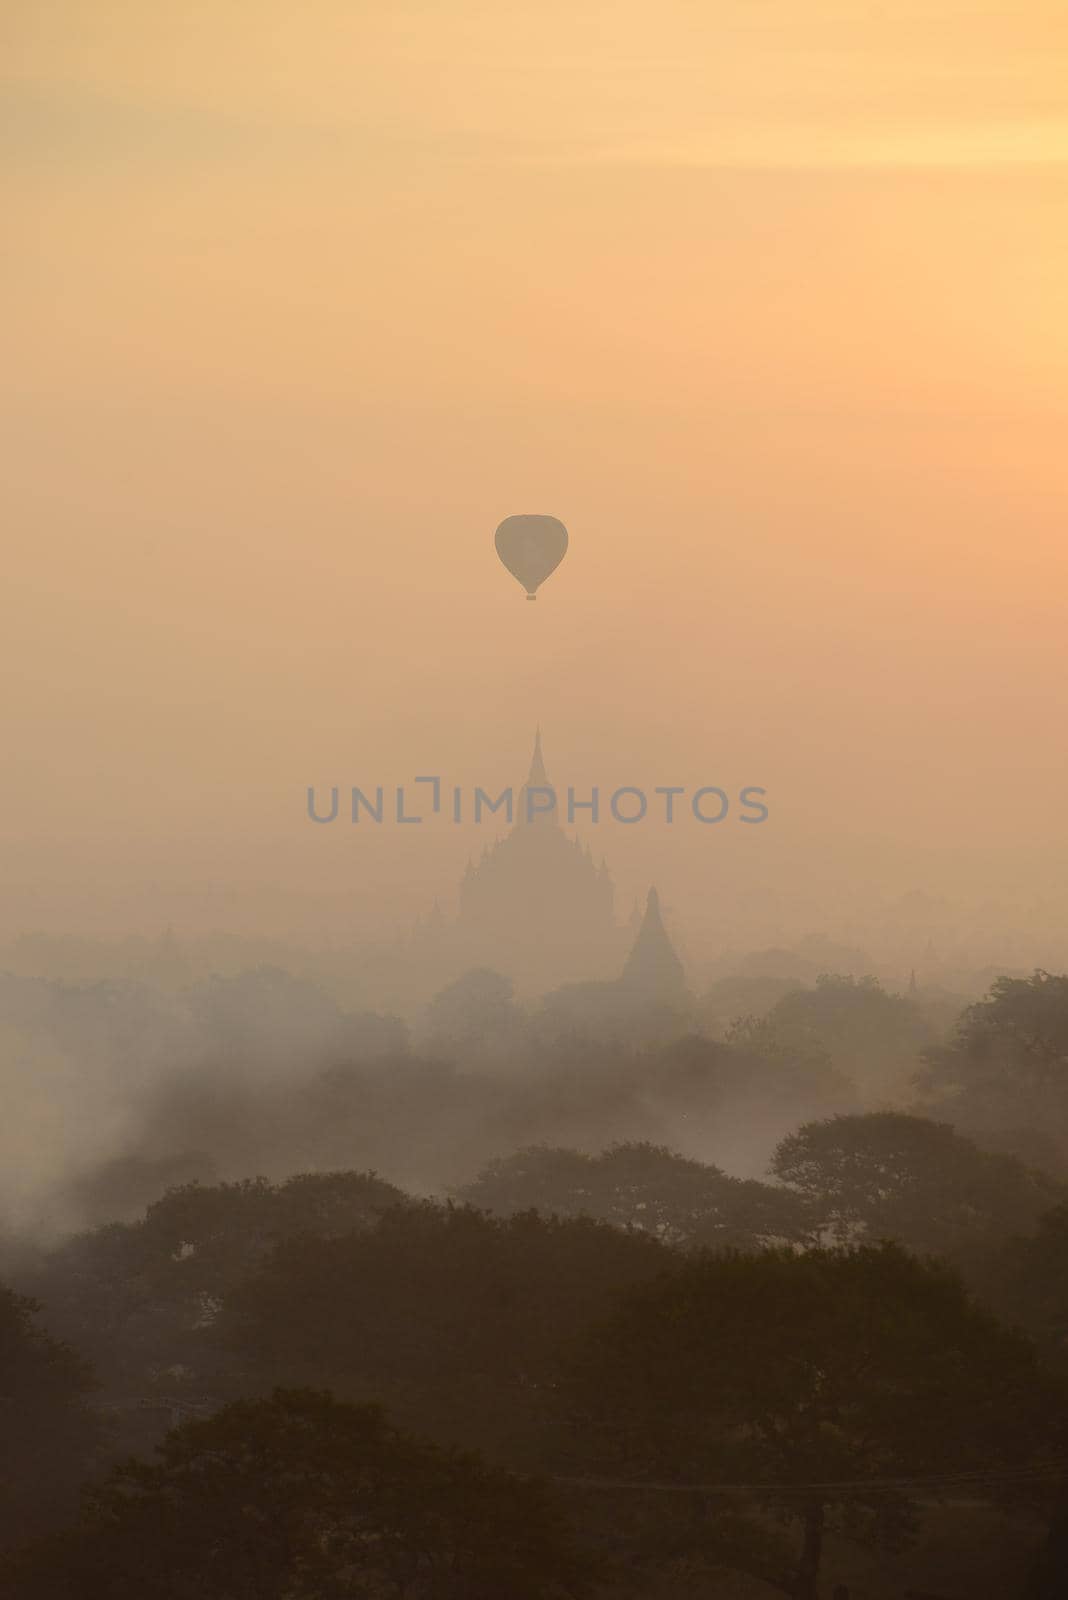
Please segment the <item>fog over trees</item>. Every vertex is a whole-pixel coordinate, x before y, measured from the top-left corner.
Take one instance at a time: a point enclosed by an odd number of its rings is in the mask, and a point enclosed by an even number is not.
[[[405,1016],[342,1004],[326,976],[264,964],[199,978],[173,938],[168,957],[189,981],[53,978],[8,972],[0,985],[8,1050],[9,1120],[38,1138],[36,1162],[7,1172],[0,1297],[0,1394],[5,1408],[0,1513],[5,1582],[26,1600],[235,1600],[247,1596],[541,1597],[830,1595],[1057,1596],[1065,1581],[1063,1485],[1068,1481],[1068,1226],[1068,979],[1051,973],[996,977],[977,998],[889,987],[869,972],[815,972],[785,951],[757,952],[701,984],[680,962],[653,895],[616,973],[521,998],[508,974],[484,965],[459,973]]]

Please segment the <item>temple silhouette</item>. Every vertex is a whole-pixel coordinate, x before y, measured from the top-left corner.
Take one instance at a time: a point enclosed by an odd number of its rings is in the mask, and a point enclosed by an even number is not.
[[[663,923],[656,887],[649,890],[645,912],[618,982],[637,999],[646,999],[654,1003],[683,1003],[688,993],[684,967],[671,942]]]
[[[519,997],[532,999],[566,988],[559,1002],[620,1017],[653,1010],[676,1013],[690,1004],[685,969],[665,928],[656,888],[650,889],[644,909],[636,900],[626,924],[616,921],[614,883],[603,856],[597,864],[590,847],[563,829],[559,804],[542,810],[542,795],[528,808],[529,790],[553,790],[537,730],[527,778],[516,796],[508,833],[484,848],[478,861],[469,861],[460,886],[456,920],[446,918],[436,901],[430,916],[417,922],[407,953],[424,986],[435,990],[476,969],[489,969],[511,980]]]
[[[589,847],[566,833],[559,819],[559,805],[542,811],[539,796],[528,809],[528,790],[551,788],[537,731],[528,776],[518,795],[510,832],[484,850],[478,863],[469,862],[461,886],[455,936],[467,965],[488,965],[510,976],[524,991],[539,992],[579,976],[592,979],[616,974],[626,947],[626,931],[615,922],[615,887],[603,857],[597,865]]]

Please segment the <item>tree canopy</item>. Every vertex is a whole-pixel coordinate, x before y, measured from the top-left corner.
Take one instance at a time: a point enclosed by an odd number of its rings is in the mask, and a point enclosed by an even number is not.
[[[1032,1228],[1042,1213],[1066,1196],[1063,1186],[1010,1156],[983,1151],[947,1124],[890,1111],[844,1116],[808,1123],[779,1143],[770,1165],[774,1175],[804,1198],[814,1227],[837,1241],[895,1239],[913,1250],[958,1256]]]
[[[657,1242],[586,1219],[551,1219],[528,1213],[497,1220],[469,1208],[427,1205],[387,1211],[376,1228],[333,1239],[298,1239],[284,1244],[233,1294],[220,1317],[217,1340],[231,1353],[235,1383],[262,1388],[279,1381],[323,1384],[350,1399],[381,1398],[402,1422],[449,1442],[511,1452],[512,1459],[526,1460],[562,1350],[606,1310],[617,1292],[656,1275],[665,1256]]]
[[[978,1134],[1015,1135],[1022,1148],[1027,1148],[1035,1131],[1068,1164],[1068,976],[1037,970],[1028,978],[999,976],[985,997],[963,1011],[954,1038],[946,1045],[928,1050],[918,1079],[925,1090],[943,1104],[957,1124]]]
[[[1032,1347],[976,1306],[951,1272],[887,1244],[853,1251],[825,1250],[686,1257],[656,1282],[636,1288],[585,1342],[571,1377],[575,1454],[587,1470],[626,1475],[636,1481],[766,1486],[753,1494],[799,1519],[804,1535],[794,1572],[762,1575],[799,1600],[816,1596],[823,1531],[834,1510],[874,1536],[900,1530],[910,1478],[982,1471],[1026,1459],[1045,1436],[1048,1395]]]
[[[743,1247],[803,1238],[806,1231],[804,1209],[791,1192],[752,1180],[737,1179],[712,1166],[646,1142],[622,1142],[596,1155],[563,1148],[536,1145],[487,1164],[475,1181],[458,1191],[459,1200],[505,1215],[531,1209],[558,1216],[590,1216],[620,1227],[636,1229],[673,1245]]]
[[[34,1290],[47,1307],[49,1323],[87,1352],[108,1382],[137,1386],[141,1392],[152,1385],[149,1372],[192,1362],[191,1335],[211,1322],[233,1288],[282,1241],[299,1236],[332,1237],[371,1225],[382,1211],[405,1200],[401,1191],[372,1172],[303,1173],[277,1184],[262,1178],[213,1185],[187,1184],[170,1190],[148,1208],[140,1222],[107,1224],[68,1240],[41,1265],[34,1277]]]
[[[189,1600],[203,1595],[215,1600],[482,1600],[575,1600],[589,1591],[591,1570],[554,1499],[538,1484],[487,1467],[475,1458],[438,1450],[390,1427],[376,1406],[350,1406],[316,1391],[276,1390],[270,1399],[234,1402],[207,1420],[187,1423],[166,1436],[155,1462],[123,1462],[91,1493],[81,1527],[30,1550],[12,1562],[12,1576],[24,1600]]]
[[[77,1504],[78,1485],[94,1463],[103,1436],[100,1421],[86,1403],[96,1384],[90,1367],[75,1351],[46,1332],[37,1322],[38,1305],[0,1285],[0,1545],[71,1514]]]
[[[743,1030],[733,1029],[729,1036],[741,1043],[743,1032],[751,1044],[804,1059],[817,1059],[822,1055],[833,1069],[850,1079],[866,1104],[906,1084],[916,1069],[919,1051],[932,1043],[933,1033],[929,1023],[907,997],[886,992],[875,978],[823,974],[813,988],[793,989],[776,1002],[757,1024],[750,1021]]]

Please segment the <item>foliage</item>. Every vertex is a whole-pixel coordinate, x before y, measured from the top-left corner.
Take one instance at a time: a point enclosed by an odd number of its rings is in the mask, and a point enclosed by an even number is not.
[[[732,1178],[719,1169],[646,1142],[624,1142],[593,1156],[574,1150],[539,1145],[489,1163],[474,1182],[457,1192],[459,1200],[503,1215],[531,1209],[559,1216],[590,1216],[620,1227],[636,1229],[673,1245],[744,1247],[804,1238],[806,1230],[804,1211],[792,1193],[755,1181]]]
[[[27,1600],[271,1600],[500,1600],[555,1600],[588,1593],[591,1572],[558,1508],[542,1487],[406,1437],[387,1425],[379,1408],[344,1405],[323,1392],[277,1390],[270,1399],[230,1404],[206,1421],[188,1423],[167,1436],[154,1463],[126,1461],[91,1495],[81,1529],[23,1555],[14,1564],[14,1577]]]
[[[959,1256],[1032,1227],[1040,1215],[1065,1193],[1054,1180],[1027,1168],[1015,1158],[984,1151],[943,1123],[895,1112],[879,1112],[810,1122],[778,1144],[770,1167],[775,1176],[803,1196],[817,1229],[839,1241],[892,1238],[917,1251]]]
[[[479,1052],[492,1045],[515,1043],[522,1015],[514,1002],[512,981],[489,968],[476,968],[464,974],[435,995],[425,1009],[423,1022],[428,1043],[433,1049],[460,1053]]]
[[[95,1385],[90,1367],[69,1347],[53,1338],[36,1323],[37,1304],[0,1285],[0,1544],[69,1515],[77,1499],[77,1486],[101,1444],[101,1426],[85,1402]]]
[[[246,1387],[293,1381],[325,1385],[353,1399],[382,1398],[401,1420],[451,1442],[489,1448],[518,1459],[532,1448],[561,1351],[609,1307],[615,1294],[655,1275],[665,1256],[655,1241],[584,1219],[554,1220],[527,1213],[507,1219],[491,1218],[471,1209],[428,1205],[387,1211],[376,1228],[333,1239],[289,1241],[234,1293],[220,1319],[219,1334],[238,1364]]]
[[[710,984],[699,1002],[698,1015],[703,1028],[714,1037],[725,1037],[732,1024],[741,1018],[761,1019],[784,996],[803,986],[797,979],[771,974],[737,974],[716,979]]]
[[[1038,970],[1028,978],[999,977],[984,999],[965,1009],[951,1043],[928,1051],[918,1080],[926,1091],[942,1102],[956,1124],[980,1134],[1019,1130],[1024,1139],[1034,1131],[1055,1145],[1062,1166],[1068,1170],[1068,976]]]
[[[749,1017],[727,1033],[731,1040],[803,1059],[826,1059],[829,1065],[853,1082],[864,1097],[882,1097],[902,1083],[915,1068],[918,1052],[932,1041],[932,1029],[920,1012],[906,997],[885,992],[874,977],[822,975],[811,989],[793,989],[778,1000],[758,1023]]]
[[[262,1178],[208,1186],[190,1183],[168,1191],[136,1224],[114,1223],[75,1237],[52,1254],[35,1275],[34,1290],[47,1305],[50,1322],[90,1354],[106,1379],[144,1389],[151,1384],[150,1372],[190,1363],[194,1359],[195,1331],[209,1324],[234,1287],[282,1240],[301,1236],[330,1237],[371,1225],[382,1210],[403,1200],[401,1192],[371,1172],[303,1173],[276,1185]]]
[[[575,1454],[589,1471],[624,1473],[633,1480],[766,1485],[753,1497],[792,1509],[805,1530],[796,1572],[779,1585],[799,1597],[815,1595],[823,1528],[831,1510],[874,1538],[901,1533],[909,1495],[884,1481],[983,1470],[1023,1460],[1046,1439],[1048,1393],[1030,1345],[978,1308],[947,1268],[915,1260],[894,1244],[852,1250],[687,1257],[652,1285],[640,1286],[585,1342],[570,1381]]]
[[[1068,1376],[1068,1204],[1061,1204],[1041,1217],[1032,1235],[1012,1238],[984,1261],[977,1276],[984,1297],[1004,1319],[1022,1326],[1034,1338],[1048,1364]]]

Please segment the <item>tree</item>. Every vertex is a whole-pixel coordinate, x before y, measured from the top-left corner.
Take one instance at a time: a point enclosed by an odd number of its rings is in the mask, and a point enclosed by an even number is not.
[[[1008,1240],[981,1267],[978,1282],[985,1297],[999,1314],[1023,1327],[1036,1341],[1046,1361],[1068,1377],[1068,1204],[1059,1205],[1041,1217],[1033,1233]]]
[[[535,1146],[489,1163],[474,1182],[457,1192],[460,1201],[503,1215],[534,1209],[552,1215],[593,1217],[618,1227],[636,1229],[672,1245],[744,1247],[802,1239],[807,1232],[803,1208],[791,1192],[754,1181],[732,1178],[719,1169],[647,1142],[617,1143],[595,1157],[576,1150]]]
[[[78,1484],[93,1461],[101,1440],[101,1424],[85,1401],[96,1385],[90,1367],[70,1347],[54,1339],[36,1323],[37,1304],[0,1285],[0,1547],[69,1515],[76,1505]]]
[[[572,1461],[591,1473],[625,1475],[632,1483],[753,1484],[752,1502],[778,1508],[800,1525],[800,1545],[792,1572],[764,1564],[752,1571],[797,1600],[815,1600],[824,1534],[838,1520],[871,1539],[900,1534],[909,1508],[908,1480],[1016,1465],[1044,1441],[1048,1395],[1031,1345],[976,1306],[952,1273],[889,1244],[861,1249],[687,1257],[652,1285],[639,1286],[582,1344],[569,1383],[576,1443]]]
[[[605,1314],[615,1292],[656,1275],[666,1254],[655,1241],[585,1219],[555,1220],[528,1213],[502,1220],[470,1209],[429,1204],[386,1212],[377,1228],[334,1239],[299,1239],[283,1244],[230,1298],[220,1316],[216,1339],[231,1356],[236,1381],[247,1391],[293,1381],[327,1387],[352,1400],[382,1399],[403,1425],[415,1426],[441,1441],[506,1453],[511,1461],[533,1461],[541,1447],[540,1428],[561,1350],[594,1319]]]
[[[763,1024],[754,1024],[755,1033],[744,1025],[732,1030],[729,1043],[689,1035],[640,1060],[642,1094],[647,1102],[655,1096],[662,1116],[685,1117],[684,1128],[705,1128],[705,1144],[711,1138],[738,1153],[763,1157],[769,1137],[781,1136],[815,1109],[840,1109],[855,1102],[848,1080],[828,1064],[824,1051],[788,1048],[761,1031]]]
[[[812,989],[794,989],[772,1006],[763,1019],[761,1032],[775,1041],[779,1049],[802,1057],[824,1055],[831,1066],[855,1084],[863,1100],[882,1099],[890,1091],[908,1082],[916,1068],[918,1053],[933,1040],[930,1024],[906,997],[885,992],[875,978],[824,974]]]
[[[737,974],[719,978],[710,983],[699,1003],[698,1014],[701,1025],[712,1037],[725,1038],[732,1024],[743,1018],[761,1019],[779,1000],[801,986],[797,979],[776,975]]]
[[[153,1386],[152,1373],[195,1364],[200,1347],[196,1332],[209,1325],[232,1290],[280,1241],[305,1235],[328,1238],[371,1226],[382,1211],[405,1200],[402,1192],[373,1173],[337,1172],[298,1175],[275,1185],[264,1178],[212,1185],[188,1184],[171,1190],[148,1208],[141,1222],[102,1226],[65,1243],[46,1260],[33,1279],[34,1291],[46,1303],[52,1323],[91,1355],[100,1373],[112,1384],[142,1392]]]
[[[590,1569],[552,1497],[540,1485],[492,1470],[473,1457],[442,1452],[392,1429],[376,1406],[348,1406],[321,1392],[276,1390],[270,1399],[235,1402],[205,1421],[188,1423],[166,1436],[154,1463],[133,1460],[120,1465],[89,1498],[86,1519],[75,1533],[29,1552],[14,1564],[19,1595],[50,1600],[315,1600],[500,1600],[556,1600],[589,1592]]]
[[[1027,1144],[1033,1132],[1054,1141],[1062,1164],[1068,1165],[1068,977],[1038,970],[1029,978],[999,977],[985,997],[963,1011],[954,1039],[947,1045],[927,1051],[918,1082],[943,1105],[956,1124],[977,1134],[995,1133],[1003,1138],[1009,1129]]]
[[[489,968],[476,968],[464,974],[435,995],[424,1010],[424,1028],[429,1046],[447,1053],[478,1054],[495,1045],[514,1042],[523,1016],[514,1002],[512,981]]]
[[[816,1228],[840,1242],[892,1238],[912,1249],[956,1256],[970,1253],[1032,1227],[1040,1215],[1064,1195],[1060,1185],[1009,1156],[985,1152],[945,1124],[893,1111],[837,1117],[806,1124],[778,1144],[771,1165],[772,1174],[803,1197]]]
[[[312,1057],[336,1058],[343,1055],[347,1042],[344,1016],[333,999],[320,987],[277,966],[263,965],[231,977],[214,976],[188,990],[187,1004],[200,1029],[200,1049],[205,1059],[214,1062],[254,1061],[261,1072],[271,1068],[292,1066],[295,1060]]]
[[[545,993],[530,1023],[531,1046],[537,1051],[554,1055],[570,1041],[580,1040],[632,1049],[646,1039],[647,1029],[635,1027],[641,1016],[633,997],[618,980],[579,980],[563,984]]]
[[[1068,1494],[1066,1494],[1053,1514],[1045,1541],[1033,1561],[1024,1592],[1024,1600],[1061,1600],[1068,1591]]]
[[[361,1227],[370,1227],[384,1210],[405,1200],[402,1191],[373,1172],[339,1171],[322,1173],[301,1173],[276,1184],[262,1178],[212,1186],[188,1185],[173,1189],[147,1209],[141,1232],[159,1261],[198,1258],[205,1290],[218,1294],[281,1240],[306,1233],[321,1237],[335,1237]]]

